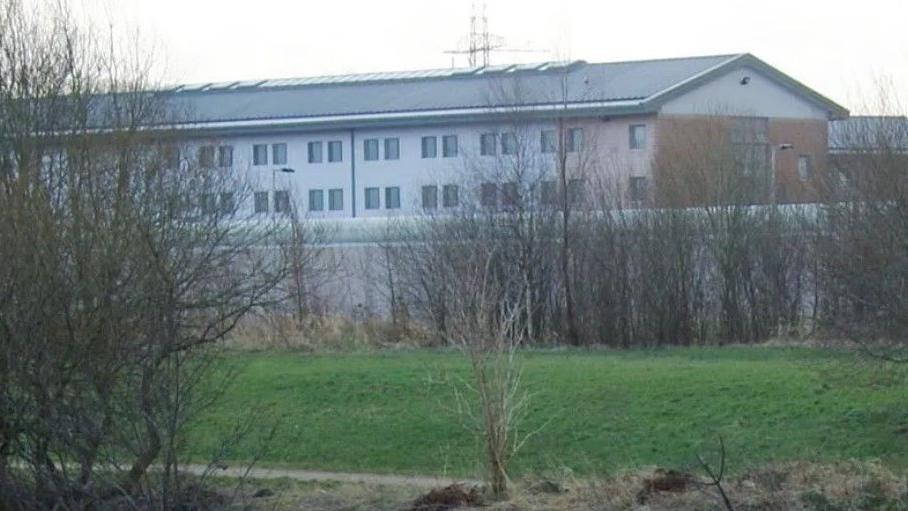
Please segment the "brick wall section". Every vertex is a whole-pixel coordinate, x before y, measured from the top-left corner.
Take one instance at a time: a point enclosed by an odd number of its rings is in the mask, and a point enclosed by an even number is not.
[[[736,173],[736,150],[732,143],[731,131],[734,123],[732,118],[723,116],[660,116],[657,123],[658,137],[652,160],[652,174],[655,191],[653,198],[656,206],[682,207],[693,206],[707,202],[728,201],[730,196],[745,197],[749,199],[736,199],[757,203],[765,203],[771,200],[768,181],[742,184]],[[770,118],[768,124],[769,145],[777,147],[781,144],[793,144],[792,149],[776,151],[775,199],[779,203],[812,202],[822,198],[827,176],[827,122],[822,120]],[[805,180],[800,180],[797,161],[802,154],[810,158],[810,176]],[[741,186],[753,186],[750,192],[742,191]]]
[[[825,184],[828,183],[827,176],[828,163],[827,126],[827,121],[790,119],[769,119],[769,134],[771,142],[777,146],[784,143],[794,144],[791,150],[778,151],[776,158],[776,180],[777,202],[782,203],[815,202],[823,197]],[[802,182],[798,173],[798,159],[802,154],[810,158],[810,177]]]

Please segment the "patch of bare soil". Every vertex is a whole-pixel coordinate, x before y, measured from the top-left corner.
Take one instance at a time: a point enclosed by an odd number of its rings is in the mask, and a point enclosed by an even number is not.
[[[469,488],[462,484],[457,483],[441,488],[432,489],[427,493],[417,498],[407,511],[448,511],[459,508],[468,507],[476,507],[481,506],[483,502],[478,488],[474,487]]]

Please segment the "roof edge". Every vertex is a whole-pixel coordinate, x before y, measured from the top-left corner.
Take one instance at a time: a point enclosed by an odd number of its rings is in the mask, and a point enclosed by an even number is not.
[[[849,118],[850,113],[847,109],[778,69],[753,55],[749,53],[742,53],[734,56],[726,61],[677,84],[658,92],[647,98],[646,103],[654,108],[659,107],[670,100],[692,90],[726,72],[743,67],[752,67],[780,85],[799,95],[827,112],[830,120],[837,120]]]

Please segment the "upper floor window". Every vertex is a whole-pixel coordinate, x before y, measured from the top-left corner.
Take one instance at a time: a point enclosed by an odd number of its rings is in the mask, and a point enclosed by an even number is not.
[[[267,213],[269,210],[269,192],[265,191],[258,191],[254,193],[254,213]]]
[[[443,188],[443,207],[455,207],[459,205],[459,189],[457,185],[450,184],[452,185],[445,185]]]
[[[567,130],[566,147],[567,152],[578,152],[583,150],[584,133],[582,128],[571,128]]]
[[[365,209],[370,210],[379,209],[380,193],[379,188],[375,187],[369,187],[365,189]]]
[[[584,179],[576,178],[578,179],[570,179],[567,184],[567,199],[571,205],[576,206],[580,205],[584,202],[585,194],[585,188],[586,184]]]
[[[385,187],[385,209],[400,209],[400,187]]]
[[[210,168],[214,166],[215,152],[215,147],[210,145],[206,146],[201,146],[198,150],[198,163],[200,167],[205,168]]]
[[[541,188],[540,192],[541,198],[542,205],[553,206],[558,203],[557,184],[554,180],[541,181]]]
[[[179,147],[172,145],[168,145],[164,147],[163,156],[165,168],[172,169],[178,169],[180,165],[181,156]]]
[[[384,160],[398,160],[400,156],[400,147],[399,138],[384,138]]]
[[[740,144],[769,144],[768,129],[768,118],[764,117],[735,117],[731,135],[733,143]]]
[[[216,212],[217,202],[217,198],[215,194],[211,193],[202,193],[199,197],[199,206],[202,213],[208,215],[212,215]]]
[[[555,153],[557,146],[557,139],[555,130],[543,130],[541,133],[541,153]]]
[[[369,161],[379,160],[379,139],[364,139],[364,160]]]
[[[634,176],[630,178],[628,191],[629,199],[632,201],[645,201],[647,194],[647,181],[646,177]]]
[[[275,165],[287,165],[287,143],[277,143],[272,145],[272,163]]]
[[[457,135],[446,135],[442,137],[443,149],[443,157],[458,157],[458,139]]]
[[[647,142],[647,132],[645,124],[635,124],[629,126],[629,149],[636,150],[645,149]]]
[[[253,165],[257,166],[266,165],[268,164],[268,148],[267,144],[254,144],[253,147]]]
[[[321,190],[312,189],[314,190],[309,190],[309,210],[314,212],[323,211],[324,207],[324,192]]]
[[[481,184],[480,195],[480,201],[482,206],[487,207],[493,207],[497,206],[497,185],[494,183],[486,182]]]
[[[233,146],[218,146],[218,167],[224,168],[233,166]]]
[[[330,189],[329,191],[328,202],[329,200],[328,209],[331,211],[339,211],[343,210],[343,189]]]
[[[811,176],[811,161],[809,155],[802,154],[798,158],[798,176],[801,181],[807,181]]]
[[[437,158],[437,137],[433,136],[426,136],[421,138],[421,142],[422,158]]]
[[[496,155],[497,151],[497,135],[494,133],[485,133],[480,135],[480,154],[483,156],[492,156]]]
[[[232,214],[235,210],[235,196],[233,192],[223,192],[219,194],[219,206],[221,213],[227,215]]]
[[[503,205],[511,207],[516,206],[520,203],[520,196],[518,184],[515,182],[505,182],[501,188],[501,200]]]
[[[436,209],[438,204],[438,190],[437,186],[431,185],[427,186],[422,186],[422,207],[426,209]]]
[[[342,141],[328,141],[328,162],[338,162],[342,161]]]
[[[308,163],[318,163],[322,162],[322,141],[317,141],[315,142],[308,142]]]
[[[503,133],[501,136],[501,149],[503,155],[516,155],[518,151],[518,144],[517,135],[512,132],[510,133]]]
[[[279,190],[274,192],[274,209],[276,213],[290,213],[291,209],[290,202],[290,195],[288,190]]]

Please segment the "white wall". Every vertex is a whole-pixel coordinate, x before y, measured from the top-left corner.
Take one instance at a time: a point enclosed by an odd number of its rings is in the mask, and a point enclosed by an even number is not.
[[[460,124],[456,125],[409,128],[391,128],[355,130],[356,217],[367,217],[421,214],[421,189],[423,185],[437,185],[439,210],[443,211],[442,188],[445,184],[459,184],[462,199],[479,185],[474,178],[478,167],[488,166],[491,174],[495,166],[504,164],[502,158],[480,156],[480,134],[491,132],[500,133],[514,131],[514,126],[506,124]],[[313,133],[238,136],[191,140],[189,150],[193,156],[197,147],[204,144],[233,146],[233,169],[244,174],[257,191],[290,190],[298,209],[307,216],[319,218],[350,218],[353,214],[350,130]],[[607,173],[610,179],[625,179],[630,175],[648,175],[651,149],[654,145],[655,129],[652,117],[576,119],[565,126],[583,128],[588,150],[595,151],[596,167]],[[529,150],[539,158],[538,168],[554,170],[553,156],[540,153],[541,130],[555,128],[551,122],[519,126]],[[629,127],[633,124],[647,124],[648,140],[645,150],[630,150],[629,145]],[[458,158],[443,158],[443,136],[452,134],[458,137]],[[437,157],[421,158],[421,140],[423,136],[437,136]],[[384,138],[397,137],[400,141],[400,159],[385,160]],[[324,208],[323,212],[309,212],[309,192],[312,188],[324,191]],[[328,189],[343,189],[343,211],[328,211]],[[379,161],[364,160],[364,139],[375,138],[379,140]],[[287,164],[273,166],[271,146],[276,143],[287,143]],[[400,210],[386,209],[385,187],[400,187]],[[268,144],[268,165],[253,166],[253,144]],[[365,191],[367,187],[379,187],[380,209],[365,210]],[[343,161],[329,163],[327,142],[340,139],[343,149]],[[322,163],[308,163],[308,143],[312,141],[322,141]],[[282,167],[294,169],[294,173],[279,172]],[[244,206],[252,213],[251,197]],[[269,206],[274,207],[272,194]]]
[[[740,115],[781,118],[816,119],[828,119],[826,111],[800,97],[753,69],[746,67],[731,71],[679,97],[672,99],[663,106],[659,113],[675,115]],[[742,85],[741,80],[745,77],[750,77],[748,85]]]

